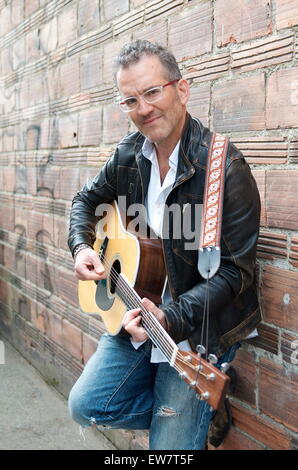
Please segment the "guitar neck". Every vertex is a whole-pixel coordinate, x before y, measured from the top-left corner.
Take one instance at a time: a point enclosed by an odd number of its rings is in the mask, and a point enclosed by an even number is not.
[[[142,319],[142,325],[146,331],[146,332],[153,343],[163,354],[169,363],[174,367],[176,355],[178,351],[178,347],[153,314],[144,308],[140,298],[136,292],[127,282],[124,277],[120,274],[116,285],[115,292],[126,305],[128,309],[135,309],[140,308],[141,312],[140,312]]]

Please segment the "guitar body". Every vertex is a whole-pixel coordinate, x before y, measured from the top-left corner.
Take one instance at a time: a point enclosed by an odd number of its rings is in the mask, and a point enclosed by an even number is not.
[[[108,332],[113,335],[117,334],[121,329],[124,315],[128,309],[127,305],[115,293],[114,277],[113,273],[121,274],[134,289],[140,297],[147,297],[155,303],[160,304],[166,281],[166,275],[162,247],[159,239],[149,239],[145,235],[125,229],[130,222],[120,213],[117,203],[107,205],[106,213],[97,226],[96,238],[93,248],[100,256],[103,249],[103,262],[107,275],[106,279],[97,282],[93,281],[79,281],[78,289],[80,306],[83,311],[91,315],[100,315]]]

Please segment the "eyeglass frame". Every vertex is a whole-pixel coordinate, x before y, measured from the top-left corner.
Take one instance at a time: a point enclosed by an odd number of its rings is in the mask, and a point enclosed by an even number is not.
[[[139,98],[135,96],[130,96],[120,100],[119,101],[118,103],[121,110],[121,111],[126,113],[134,111],[137,107],[139,103]],[[140,95],[139,96],[143,98],[146,103],[149,104],[159,101],[161,97],[156,100],[150,102],[145,99],[144,95],[154,89],[160,89],[162,92],[164,88],[173,84],[179,81],[181,79],[175,79],[163,85],[155,86],[150,88]],[[125,100],[126,101],[130,99],[136,99],[136,106],[132,109],[123,109],[120,104],[125,104]]]

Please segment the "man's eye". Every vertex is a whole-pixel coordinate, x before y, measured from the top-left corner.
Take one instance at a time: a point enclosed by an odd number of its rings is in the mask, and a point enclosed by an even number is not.
[[[156,96],[160,93],[160,89],[158,88],[153,88],[151,89],[147,91],[146,90],[145,96],[149,98],[152,98]]]
[[[131,97],[133,98],[129,98],[125,100],[124,101],[124,102],[128,107],[133,106],[135,105],[137,101],[136,98]]]

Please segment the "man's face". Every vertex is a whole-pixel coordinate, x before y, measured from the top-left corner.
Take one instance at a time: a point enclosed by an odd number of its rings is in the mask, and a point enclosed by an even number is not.
[[[140,132],[150,140],[156,144],[171,144],[179,139],[184,124],[186,108],[185,108],[188,98],[188,83],[184,80],[180,80],[171,85],[164,88],[162,97],[159,101],[152,103],[146,103],[141,96],[144,92],[153,87],[163,85],[170,81],[168,77],[167,72],[157,56],[149,56],[145,55],[137,62],[124,69],[120,68],[117,74],[117,79],[118,85],[122,98],[134,96],[138,98],[138,105],[136,109],[128,114]]]

